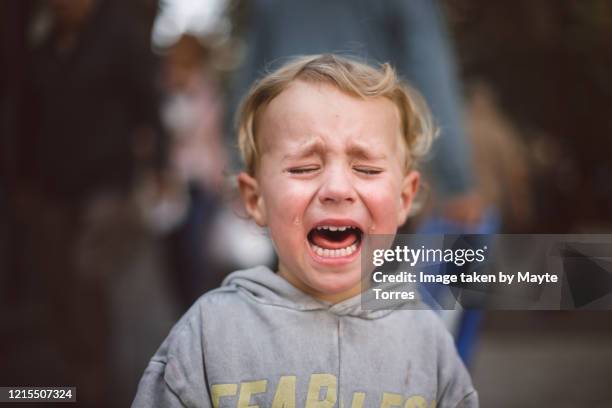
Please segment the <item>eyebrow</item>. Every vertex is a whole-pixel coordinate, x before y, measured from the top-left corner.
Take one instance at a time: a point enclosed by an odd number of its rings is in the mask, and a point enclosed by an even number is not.
[[[371,148],[367,144],[356,141],[352,141],[348,149],[348,154],[353,157],[361,159],[367,159],[372,160],[376,159],[383,160],[387,158],[387,155],[384,153],[377,153],[373,152]]]
[[[316,154],[322,155],[325,149],[324,143],[319,139],[314,139],[306,142],[299,146],[295,151],[288,153],[283,156],[282,160],[291,159],[299,159],[311,156],[311,155]]]
[[[300,159],[308,157],[312,155],[324,155],[325,151],[325,144],[319,139],[314,139],[306,142],[299,146],[295,151],[285,154],[282,158],[282,160],[293,159]],[[347,150],[349,156],[364,160],[385,160],[388,156],[384,153],[373,153],[371,147],[364,143],[357,141],[351,141],[351,143]]]

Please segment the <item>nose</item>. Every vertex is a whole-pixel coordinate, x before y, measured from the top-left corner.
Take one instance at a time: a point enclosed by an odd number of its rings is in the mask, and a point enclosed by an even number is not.
[[[356,192],[353,183],[352,174],[350,170],[340,165],[332,166],[326,168],[322,185],[319,191],[319,199],[322,204],[338,204],[346,202],[351,203],[356,200]]]

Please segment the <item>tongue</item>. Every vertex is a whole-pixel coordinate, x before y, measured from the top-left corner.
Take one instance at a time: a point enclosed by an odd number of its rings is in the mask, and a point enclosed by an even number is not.
[[[327,249],[338,249],[345,248],[351,245],[358,240],[358,236],[356,232],[348,231],[341,234],[336,232],[333,237],[338,239],[333,239],[328,235],[317,230],[312,232],[311,241],[316,245],[322,248]]]

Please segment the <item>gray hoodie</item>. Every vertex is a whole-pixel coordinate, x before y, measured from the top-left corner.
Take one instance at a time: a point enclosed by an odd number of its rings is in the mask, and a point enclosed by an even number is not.
[[[362,309],[359,295],[332,306],[312,298],[294,287],[283,278],[263,266],[230,274],[221,287],[202,296],[179,321],[151,360],[141,379],[133,407],[270,407],[274,408],[355,407],[478,407],[477,395],[468,373],[457,355],[452,339],[437,317],[429,310],[387,310],[367,311]]]

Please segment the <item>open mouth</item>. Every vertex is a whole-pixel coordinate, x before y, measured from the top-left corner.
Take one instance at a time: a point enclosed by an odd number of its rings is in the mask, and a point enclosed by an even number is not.
[[[342,226],[320,225],[311,230],[308,235],[308,240],[313,251],[318,255],[322,257],[328,257],[335,258],[349,256],[359,249],[363,232],[357,226]]]

